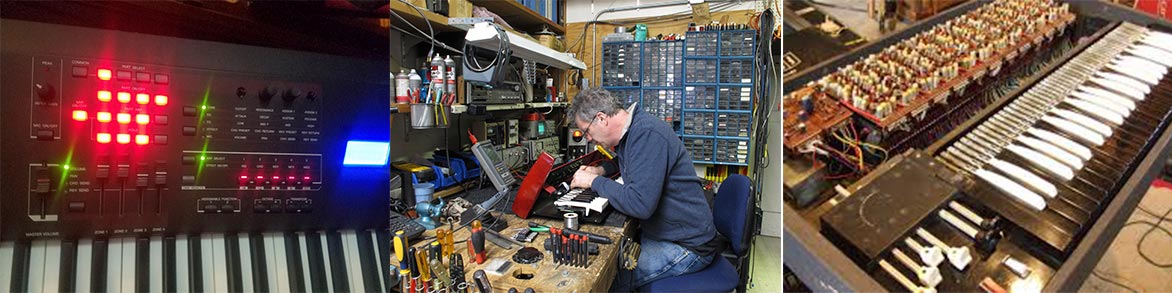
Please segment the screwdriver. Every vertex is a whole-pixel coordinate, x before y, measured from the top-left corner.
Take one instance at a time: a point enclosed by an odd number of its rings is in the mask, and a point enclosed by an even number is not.
[[[585,236],[591,242],[602,244],[610,244],[614,241],[608,237],[578,230],[560,229],[554,228],[547,226],[538,224],[534,222],[529,222],[530,231],[539,232],[543,232],[556,230],[560,230],[566,233],[571,234],[576,234],[580,236]]]
[[[479,220],[473,220],[471,227],[471,234],[469,242],[469,252],[472,263],[482,264],[486,261],[485,240],[485,233],[481,223]]]
[[[430,292],[429,288],[431,287],[429,283],[431,279],[430,276],[429,264],[426,250],[418,250],[417,252],[416,259],[417,267],[421,276],[420,286],[424,292]]]
[[[410,290],[407,292],[414,292],[419,290],[416,290],[422,286],[419,283],[420,274],[415,260],[416,250],[414,247],[408,248],[406,259],[407,265],[411,273]]]
[[[410,271],[406,262],[406,250],[409,246],[405,234],[404,230],[398,230],[395,234],[393,243],[396,257],[399,262],[399,272],[400,280],[406,280],[409,277]],[[407,287],[409,282],[403,281],[402,284],[404,292],[408,289]]]
[[[449,258],[449,264],[450,276],[452,279],[452,287],[456,290],[452,290],[452,292],[457,292],[462,293],[466,292],[464,269],[464,263],[463,265],[462,255],[458,254],[451,254]]]

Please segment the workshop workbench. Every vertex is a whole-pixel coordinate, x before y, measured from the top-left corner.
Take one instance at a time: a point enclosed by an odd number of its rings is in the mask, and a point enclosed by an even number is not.
[[[507,292],[511,287],[523,292],[527,288],[532,288],[537,292],[607,292],[615,278],[617,270],[618,242],[622,235],[631,235],[633,228],[629,220],[621,227],[604,226],[582,223],[579,230],[609,237],[615,242],[611,244],[599,244],[599,255],[591,256],[588,267],[578,267],[555,264],[551,259],[551,254],[542,247],[545,240],[550,237],[549,233],[543,231],[530,243],[521,242],[527,247],[534,247],[543,252],[542,260],[533,264],[525,264],[513,263],[506,273],[500,276],[487,274],[495,292]],[[473,273],[497,259],[512,261],[514,253],[521,249],[514,244],[513,249],[507,250],[486,240],[487,260],[482,264],[475,264],[469,256],[466,240],[471,236],[468,228],[458,230],[454,235],[455,252],[462,255],[465,265],[465,279],[469,284],[469,290],[474,287]],[[517,215],[494,212],[494,216],[503,221],[507,221],[508,227],[501,231],[502,236],[510,237],[521,229],[528,229],[528,221],[557,228],[563,228],[563,221],[536,217],[521,219]],[[409,244],[413,247],[422,247],[434,241],[436,230],[428,230],[419,238]],[[518,279],[513,275],[532,274],[531,279]],[[397,258],[392,258],[392,265],[397,265]],[[439,227],[445,229],[449,226],[445,223]]]

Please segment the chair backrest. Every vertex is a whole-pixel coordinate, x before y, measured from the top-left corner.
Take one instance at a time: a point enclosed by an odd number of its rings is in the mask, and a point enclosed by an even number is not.
[[[729,240],[735,253],[739,256],[744,254],[747,244],[746,230],[751,196],[751,182],[749,178],[740,174],[732,174],[722,182],[714,200],[713,209],[713,215],[716,229]]]

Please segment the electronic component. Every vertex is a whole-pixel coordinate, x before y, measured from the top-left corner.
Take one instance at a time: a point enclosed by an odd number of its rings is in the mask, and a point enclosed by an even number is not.
[[[389,196],[354,196],[388,193],[390,181],[386,152],[389,135],[389,88],[385,64],[343,57],[97,29],[3,19],[3,101],[3,137],[4,167],[0,237],[8,241],[32,236],[87,237],[98,235],[112,239],[125,235],[142,237],[151,232],[182,233],[261,232],[277,227],[291,230],[387,229]]]
[[[494,87],[483,85],[478,85],[475,83],[467,83],[467,99],[470,104],[504,104],[519,103],[523,102],[523,95],[520,83],[505,81],[498,87]],[[465,68],[465,72],[468,72],[469,68]]]
[[[488,141],[482,141],[475,144],[471,147],[473,153],[479,162],[483,171],[487,174],[497,191],[508,189],[516,180],[510,171],[510,166],[506,165],[494,146]]]
[[[576,158],[584,155],[591,151],[594,144],[588,140],[582,130],[575,127],[570,127],[567,131],[566,149],[568,158]]]
[[[522,145],[528,151],[530,161],[535,160],[537,156],[543,152],[548,153],[556,159],[561,157],[559,142],[559,138],[555,136],[537,139],[523,140]]]

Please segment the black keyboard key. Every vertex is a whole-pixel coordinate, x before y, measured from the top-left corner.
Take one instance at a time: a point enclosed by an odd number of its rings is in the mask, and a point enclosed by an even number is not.
[[[72,292],[79,291],[75,288],[77,261],[77,254],[78,244],[77,240],[66,240],[61,243],[60,262],[59,261],[58,289],[62,292]]]
[[[328,255],[328,262],[330,271],[332,275],[333,287],[333,291],[338,292],[346,292],[351,291],[349,282],[348,271],[346,267],[346,258],[340,234],[336,231],[326,232],[327,247],[325,251]],[[362,284],[356,284],[360,286]]]
[[[239,242],[237,234],[230,234],[225,236],[225,246],[227,262],[227,275],[229,287],[227,288],[232,292],[240,292],[244,291],[242,281]]]
[[[136,238],[135,263],[135,292],[151,292],[150,287],[150,249],[150,238]],[[129,286],[131,284],[124,284],[125,286]]]
[[[188,259],[190,268],[188,272],[191,291],[194,292],[203,292],[206,290],[210,290],[210,284],[204,284],[203,267],[205,265],[211,265],[203,263],[203,249],[210,249],[210,247],[203,247],[202,242],[202,238],[198,235],[189,235],[188,238]]]
[[[27,291],[28,286],[31,245],[29,242],[17,241],[14,246],[12,267],[11,270],[11,277],[10,292],[22,292]]]
[[[291,232],[287,232],[283,234],[283,240],[286,261],[289,286],[291,292],[305,292],[306,288],[304,282],[304,278],[302,270],[300,242],[297,234]]]
[[[251,249],[251,264],[253,269],[252,276],[253,276],[254,288],[257,292],[268,292],[270,287],[266,276],[268,275],[267,261],[265,255],[265,244],[263,235],[259,234],[250,234],[249,236]]]
[[[106,292],[107,267],[110,239],[95,239],[93,245],[92,253],[91,284],[91,292]]]
[[[329,291],[329,281],[327,281],[326,265],[324,260],[322,246],[322,236],[315,232],[306,232],[306,247],[310,270],[309,273],[313,292],[324,292]]]
[[[357,239],[358,256],[366,292],[383,292],[381,284],[380,273],[380,269],[378,265],[379,259],[374,250],[372,238],[369,231],[355,231]]]

